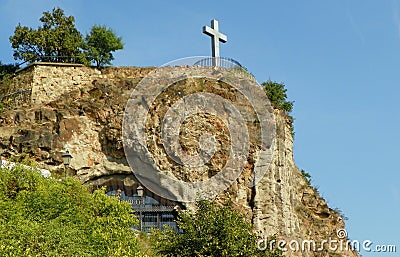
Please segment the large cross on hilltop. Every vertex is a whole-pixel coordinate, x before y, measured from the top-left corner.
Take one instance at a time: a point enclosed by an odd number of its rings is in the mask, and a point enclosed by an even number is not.
[[[220,53],[219,50],[219,43],[220,41],[223,43],[227,42],[227,36],[219,32],[218,27],[218,21],[214,19],[211,22],[211,27],[205,26],[203,26],[203,33],[208,35],[211,37],[212,45],[212,57],[214,57],[217,61],[218,64],[219,62]],[[220,65],[216,65],[214,66],[218,66]]]

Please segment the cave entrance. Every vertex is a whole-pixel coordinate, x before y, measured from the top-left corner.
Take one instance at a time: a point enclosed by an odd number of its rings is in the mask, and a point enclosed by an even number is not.
[[[180,232],[176,222],[177,215],[181,205],[177,203],[161,197],[140,185],[137,179],[132,175],[125,175],[119,174],[117,175],[111,175],[105,176],[92,180],[89,182],[95,190],[106,186],[106,194],[112,197],[116,197],[120,200],[130,203],[135,213],[139,220],[139,225],[133,228],[148,233],[154,228],[163,229],[166,224],[176,231]],[[142,193],[138,193],[141,189]]]

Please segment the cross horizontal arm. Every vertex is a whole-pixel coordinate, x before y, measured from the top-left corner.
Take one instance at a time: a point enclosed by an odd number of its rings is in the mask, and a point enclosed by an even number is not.
[[[211,37],[215,37],[219,39],[220,42],[226,43],[227,41],[227,37],[226,35],[219,32],[212,28],[207,26],[203,26],[203,33],[206,34]]]

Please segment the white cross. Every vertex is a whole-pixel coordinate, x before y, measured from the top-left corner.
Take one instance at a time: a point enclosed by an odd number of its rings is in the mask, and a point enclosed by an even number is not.
[[[223,34],[218,31],[218,21],[214,19],[211,22],[211,27],[205,26],[203,26],[203,33],[208,35],[211,37],[212,43],[212,57],[216,58],[217,60],[220,56],[219,47],[219,42],[221,41],[223,43],[227,42],[227,36]]]

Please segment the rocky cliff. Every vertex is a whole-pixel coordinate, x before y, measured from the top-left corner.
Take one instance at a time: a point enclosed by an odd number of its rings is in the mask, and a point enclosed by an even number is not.
[[[111,181],[122,183],[128,187],[136,183],[124,154],[122,135],[122,121],[126,103],[135,86],[154,68],[107,68],[100,71],[90,67],[49,65],[32,65],[14,79],[13,90],[30,89],[30,101],[26,101],[21,104],[15,103],[0,114],[0,155],[11,160],[27,156],[39,163],[41,167],[51,170],[56,174],[62,174],[63,168],[60,153],[67,148],[73,156],[69,173],[79,178],[82,182],[101,185]],[[344,228],[344,222],[339,214],[330,208],[314,188],[310,186],[294,163],[292,146],[293,142],[291,123],[288,117],[281,110],[273,110],[276,124],[276,136],[273,159],[266,173],[255,187],[250,187],[249,183],[257,153],[261,150],[256,137],[257,125],[249,129],[251,138],[250,155],[242,173],[232,185],[217,197],[218,202],[230,198],[238,209],[245,213],[260,236],[274,236],[287,242],[288,256],[359,256],[353,251],[340,248],[335,251],[320,242],[324,240],[346,240],[338,237],[337,232]],[[220,147],[215,157],[209,161],[206,172],[199,173],[174,165],[161,149],[162,144],[156,132],[147,143],[159,166],[180,179],[186,181],[200,180],[214,175],[225,161],[230,142],[223,125],[214,116],[198,115],[184,122],[180,136],[183,149],[188,152],[198,152],[199,134],[207,126],[207,132],[214,135]],[[197,90],[201,90],[217,94],[233,102],[241,102],[239,93],[226,87],[220,81],[196,80],[184,80],[163,93],[165,97],[159,97],[152,110],[157,115],[150,115],[147,130],[156,130],[160,125],[160,117],[172,103],[184,95],[190,94]],[[290,251],[288,242],[297,242],[301,245],[303,240],[314,240],[317,245],[316,251]],[[7,104],[7,99],[3,97],[2,101]]]

